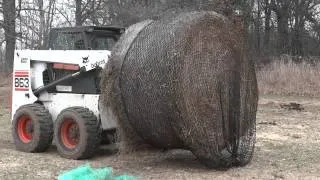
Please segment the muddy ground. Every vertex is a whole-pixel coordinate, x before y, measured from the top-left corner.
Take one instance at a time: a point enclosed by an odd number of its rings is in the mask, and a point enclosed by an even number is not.
[[[128,155],[119,155],[115,154],[111,147],[101,147],[96,157],[90,160],[80,161],[76,161],[64,159],[59,156],[54,146],[51,147],[48,152],[37,154],[30,154],[16,151],[11,136],[9,111],[7,105],[7,88],[0,87],[0,179],[22,179],[26,180],[31,179],[56,179],[58,175],[65,171],[89,163],[94,167],[113,167],[115,174],[128,174],[140,177],[143,179],[320,179],[320,98],[296,97],[266,96],[260,97],[258,114],[257,115],[257,141],[254,157],[251,163],[245,167],[231,169],[227,171],[221,171],[209,170],[202,166],[190,152],[181,150],[177,150],[164,152],[159,151],[145,152],[141,152]],[[304,110],[288,110],[287,106],[283,106],[283,103],[289,103],[293,102],[301,104]]]

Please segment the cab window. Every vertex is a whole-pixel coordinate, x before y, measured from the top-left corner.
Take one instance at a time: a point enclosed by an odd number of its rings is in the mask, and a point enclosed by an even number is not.
[[[97,50],[111,50],[115,44],[116,43],[116,39],[114,37],[106,36],[96,36],[92,38],[92,43],[91,41],[92,47],[92,49]]]

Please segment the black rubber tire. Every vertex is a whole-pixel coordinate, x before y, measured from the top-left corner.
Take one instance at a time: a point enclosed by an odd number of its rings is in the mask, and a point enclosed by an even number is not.
[[[99,127],[98,123],[97,118],[92,111],[87,108],[81,107],[71,107],[64,110],[59,114],[55,123],[54,132],[54,136],[57,148],[60,155],[65,158],[78,160],[91,158],[95,153],[100,143],[100,138]],[[79,136],[79,141],[75,148],[68,148],[63,142],[61,132],[62,126],[66,119],[72,119],[72,121],[78,125],[80,137]]]
[[[49,148],[52,143],[53,135],[53,123],[52,118],[49,112],[43,105],[37,104],[27,104],[29,105],[24,105],[19,108],[16,112],[13,119],[12,124],[12,134],[16,148],[19,151],[35,153],[38,152],[43,152]],[[33,132],[32,133],[32,138],[30,142],[26,143],[22,141],[18,133],[18,124],[22,116],[29,116],[32,121]]]

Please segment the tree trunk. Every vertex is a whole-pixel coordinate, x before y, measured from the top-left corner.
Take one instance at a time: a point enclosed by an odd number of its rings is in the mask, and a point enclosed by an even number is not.
[[[270,28],[271,13],[271,9],[269,0],[265,0],[265,27],[264,44],[264,50],[268,55],[270,51],[270,49],[269,49],[270,47],[270,34],[271,26]]]
[[[284,54],[288,54],[289,52],[289,38],[288,21],[288,16],[285,15],[285,13],[281,13],[280,17],[279,15],[278,18],[278,23],[279,41],[279,51],[280,49],[279,53]]]
[[[262,24],[261,21],[261,13],[262,15],[261,8],[261,2],[259,1],[257,1],[258,7],[257,18],[255,22],[255,26],[256,38],[256,47],[258,55],[262,54],[261,53],[261,29],[260,29]]]
[[[307,11],[309,4],[304,1],[295,0],[294,3],[295,7],[295,11],[294,18],[295,22],[293,31],[292,44],[292,54],[295,55],[303,56],[304,54],[303,49],[303,45],[302,40],[303,32],[305,29],[305,16],[307,16],[308,10]]]
[[[281,54],[288,54],[290,53],[289,46],[289,19],[290,15],[291,1],[287,0],[280,0],[282,1],[278,1],[275,10],[277,16],[278,30],[279,47],[278,47],[280,55]]]
[[[40,46],[36,49],[44,49],[44,42],[43,44],[44,36],[45,20],[45,16],[43,8],[43,0],[38,0],[38,8],[40,16],[40,22],[39,33],[38,46]]]
[[[44,48],[47,49],[49,48],[49,33],[53,23],[55,10],[56,10],[56,5],[55,7],[56,0],[49,0],[48,11],[48,13],[46,15],[45,26],[44,30],[43,45]]]
[[[15,0],[3,0],[3,13],[4,23],[5,39],[6,43],[5,52],[6,72],[11,72],[13,67],[14,54],[15,46],[16,35],[15,28],[15,18],[16,14],[15,13]]]
[[[76,4],[76,9],[75,16],[76,22],[76,26],[82,26],[82,15],[81,8],[82,0],[75,0]]]

